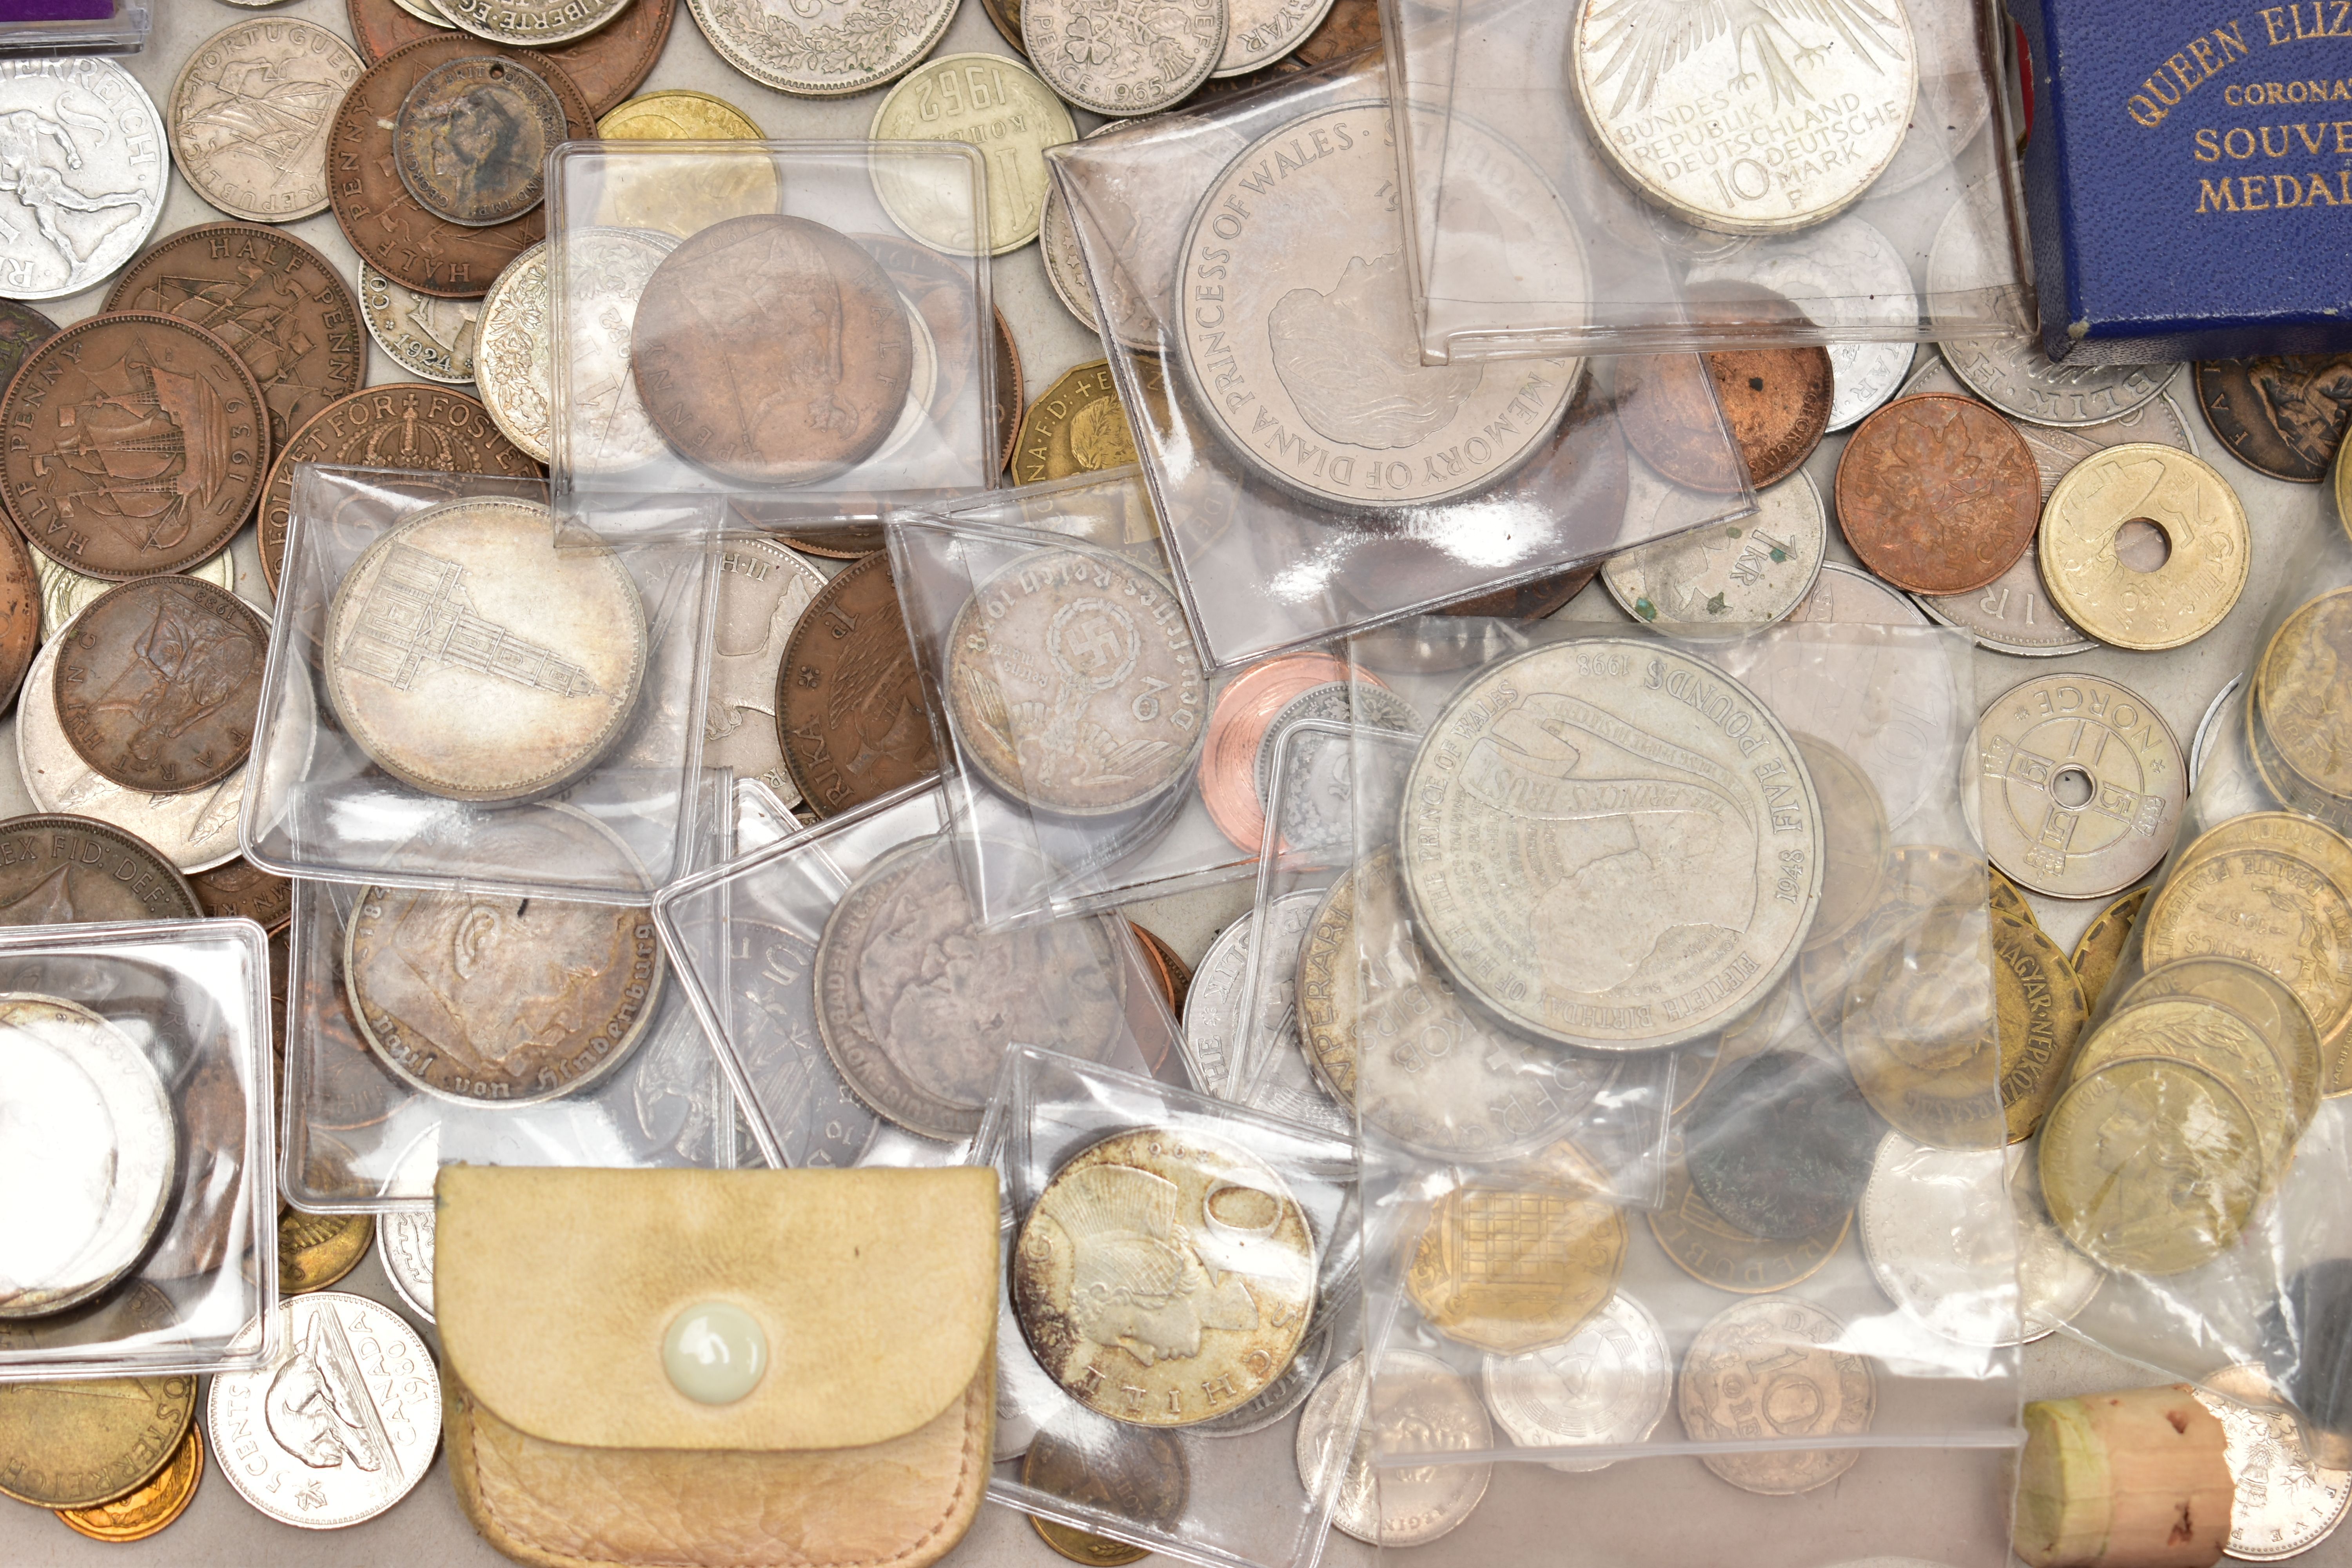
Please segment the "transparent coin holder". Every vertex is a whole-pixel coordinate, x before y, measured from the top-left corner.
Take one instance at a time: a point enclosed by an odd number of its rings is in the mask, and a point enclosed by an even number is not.
[[[1395,181],[1376,150],[1391,132],[1392,108],[1376,61],[1305,72],[1276,88],[1125,126],[1050,151],[1047,157],[1076,229],[1118,390],[1165,536],[1179,594],[1207,664],[1225,668],[1458,600],[1532,582],[1601,555],[1750,510],[1753,495],[1707,379],[1695,359],[1626,368],[1602,360],[1556,357],[1488,367],[1424,367],[1403,275],[1403,218],[1381,198]],[[1329,160],[1337,172],[1325,185],[1300,175]]]
[[[2018,164],[2023,126],[2001,60],[2009,22],[1991,0],[1916,0],[1892,6],[1836,5],[1721,24],[1609,0],[1382,0],[1391,87],[1421,111],[1397,149],[1421,351],[1431,363],[1565,353],[2022,336],[2034,327]]]
[[[30,57],[131,54],[142,51],[152,33],[152,17],[150,6],[136,0],[26,0],[0,23],[0,56]]]
[[[1328,1462],[1326,1484],[1311,1484],[1323,1450],[1349,1454],[1356,1423],[1311,1415],[1316,1390],[1354,1354],[1360,1335],[1354,1153],[1348,1139],[1099,1065],[1024,1046],[1011,1051],[971,1158],[999,1171],[1007,1266],[1000,1330],[997,1460],[988,1496],[1052,1528],[1087,1531],[1209,1568],[1309,1568],[1325,1551],[1328,1515],[1345,1466]],[[1172,1291],[1110,1292],[1097,1312],[1077,1296],[1088,1280],[1147,1255],[1178,1281]],[[1092,1150],[1096,1156],[1083,1205],[1045,1196],[1058,1174]],[[1023,1322],[1024,1300],[1038,1331],[1060,1346],[1066,1383],[1045,1369]],[[1066,1250],[1067,1263],[1020,1285],[1024,1256]],[[1075,1215],[1103,1220],[1073,1233],[1058,1223]],[[1183,1166],[1207,1173],[1202,1193]],[[1239,1352],[1240,1335],[1262,1342]]]
[[[687,868],[700,825],[698,787],[716,579],[708,537],[613,549],[557,548],[544,484],[483,475],[415,474],[300,465],[289,534],[238,831],[247,858],[285,877],[637,904]],[[439,767],[496,767],[550,731],[583,737],[549,784],[491,801],[466,798],[425,778],[417,758]],[[461,501],[493,507],[525,542],[506,552],[440,545],[437,533],[390,536]],[[343,716],[341,700],[359,700],[372,716],[400,703],[399,727],[377,726],[382,761]],[[561,615],[568,594],[591,580],[607,613]],[[517,633],[515,619],[530,630],[551,620],[560,647]]]
[[[999,336],[985,238],[987,169],[981,151],[957,142],[589,142],[567,143],[551,153],[548,176],[551,470],[554,503],[567,539],[696,538],[719,526],[844,535],[853,548],[877,549],[882,509],[990,487],[999,468]]]
[[[249,1321],[276,1322],[278,1294],[269,973],[266,937],[250,920],[217,920],[19,927],[0,935],[0,992],[8,1002],[5,1136],[8,1286],[0,1301],[0,1382],[235,1371],[266,1363],[278,1346],[236,1342]]]

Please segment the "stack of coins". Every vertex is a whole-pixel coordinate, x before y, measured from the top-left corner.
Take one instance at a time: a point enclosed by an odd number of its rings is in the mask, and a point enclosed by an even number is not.
[[[2352,643],[2352,587],[2315,597],[2294,612],[2273,635],[2254,669],[2245,720],[2249,752],[2261,782],[2279,804],[2323,821],[2339,831],[2352,832],[2352,737],[2344,731],[2340,658]]]

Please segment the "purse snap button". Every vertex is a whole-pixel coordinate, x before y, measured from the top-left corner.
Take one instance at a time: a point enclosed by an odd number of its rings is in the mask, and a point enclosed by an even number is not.
[[[764,1333],[751,1313],[731,1303],[712,1300],[689,1307],[675,1317],[665,1337],[663,1354],[666,1372],[674,1387],[689,1398],[709,1405],[729,1404],[746,1396],[759,1383],[766,1371],[768,1350]]]

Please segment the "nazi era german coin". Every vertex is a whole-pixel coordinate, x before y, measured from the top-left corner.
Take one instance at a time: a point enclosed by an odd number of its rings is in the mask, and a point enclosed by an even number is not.
[[[1021,14],[1024,50],[1038,71],[1065,100],[1094,112],[1115,117],[1150,114],[1170,108],[1186,97],[1219,67],[1227,43],[1227,0],[1177,0],[1141,8],[1092,0],[1023,0]]]
[[[1374,1458],[1383,1452],[1483,1451],[1495,1446],[1491,1420],[1472,1383],[1434,1356],[1399,1347],[1383,1352],[1377,1400],[1368,1385],[1361,1354],[1344,1362],[1318,1386],[1303,1409],[1295,1445],[1297,1473],[1310,1498],[1333,1497],[1332,1527],[1369,1545],[1394,1548],[1425,1545],[1454,1531],[1474,1513],[1490,1485],[1492,1466],[1486,1463],[1439,1464],[1375,1472]]]
[[[1251,1400],[1278,1378],[1301,1343],[1315,1300],[1317,1249],[1305,1211],[1272,1167],[1238,1147],[1170,1128],[1145,1128],[1108,1137],[1063,1163],[1023,1221],[1011,1262],[1013,1301],[1024,1338],[1043,1368],[1083,1406],[1134,1426],[1167,1428],[1196,1425]],[[1140,1263],[1170,1285],[1149,1306],[1120,1285]]]
[[[484,39],[499,43],[541,47],[579,39],[610,25],[629,7],[630,0],[425,0],[455,25]]]
[[[1564,1342],[1513,1355],[1486,1354],[1481,1370],[1486,1401],[1496,1419],[1522,1448],[1636,1445],[1650,1436],[1672,1401],[1673,1363],[1663,1331],[1649,1310],[1633,1297],[1619,1289]],[[1607,1468],[1612,1459],[1560,1458],[1549,1461],[1549,1468],[1570,1474]]]
[[[835,814],[929,775],[938,768],[929,721],[887,552],[877,552],[843,569],[817,592],[791,631],[776,678],[774,709],[784,763],[801,796],[819,817]]]
[[[143,1483],[108,1501],[78,1508],[61,1508],[54,1510],[60,1521],[81,1535],[102,1542],[123,1543],[149,1539],[177,1521],[194,1499],[205,1470],[204,1447],[199,1430],[192,1424],[163,1468]]]
[[[1749,689],[1708,665],[1653,642],[1598,637],[1547,647],[1495,664],[1468,682],[1431,726],[1406,785],[1398,859],[1420,937],[1465,993],[1511,1024],[1562,1043],[1608,1050],[1678,1045],[1747,1012],[1794,963],[1821,895],[1824,838],[1813,784],[1791,737]]]
[[[54,676],[58,710],[69,745],[93,771],[125,787],[165,795],[206,787],[244,766],[256,728],[268,636],[268,623],[235,595],[192,576],[165,575],[121,584],[96,600],[68,628]]]
[[[35,814],[0,820],[0,925],[33,925],[204,918],[204,912],[187,879],[154,848],[129,833],[91,818],[62,814]]]
[[[761,539],[725,541],[719,561],[719,588],[706,706],[704,766],[729,766],[737,779],[759,779],[789,808],[802,798],[786,768],[776,715],[776,678],[793,631],[827,581],[815,568],[783,546]]]
[[[537,207],[545,196],[543,168],[548,153],[567,137],[564,106],[548,82],[521,63],[491,54],[453,59],[423,74],[404,96],[394,122],[393,146],[398,174],[412,197],[431,215],[465,227],[483,227],[509,222]]]
[[[2204,635],[2224,618],[2243,591],[2252,561],[2248,517],[2232,486],[2211,466],[2186,451],[2149,442],[2107,447],[2074,467],[2050,497],[2040,535],[2040,561],[2053,597],[2067,616],[2089,634],[2116,647],[2148,651],[2178,647]],[[2141,570],[2119,557],[2118,536],[2126,523],[2151,521],[2164,535],[2169,552],[2155,570]]]
[[[695,19],[717,53],[747,77],[779,91],[808,98],[835,98],[858,93],[894,80],[916,67],[938,43],[956,12],[955,0],[845,0],[845,4],[811,9],[782,8],[756,0],[687,0]]]
[[[2085,673],[2062,672],[2022,682],[1989,703],[1976,728],[1977,765],[1964,785],[1963,800],[1989,859],[2024,887],[2061,898],[2099,899],[2133,884],[2161,863],[2177,836],[2188,793],[2185,761],[2168,723],[2145,699],[2121,684]]]
[[[877,195],[894,221],[915,239],[954,254],[1008,254],[1037,237],[1051,179],[1042,156],[1046,149],[1078,139],[1067,109],[1046,85],[1019,63],[993,53],[964,53],[932,58],[907,76],[877,105],[868,133],[874,141],[958,141],[977,148],[986,160],[985,208],[974,209],[975,192],[936,160],[876,159],[873,177]]]
[[[1792,1297],[1769,1296],[1736,1304],[1704,1324],[1685,1352],[1677,1385],[1677,1405],[1686,1436],[1698,1443],[1736,1441],[1754,1432],[1759,1415],[1779,1436],[1853,1436],[1868,1430],[1875,1413],[1877,1391],[1869,1358],[1845,1348],[1849,1327],[1828,1310]],[[1743,1490],[1769,1496],[1795,1496],[1828,1484],[1853,1468],[1861,1450],[1850,1447],[1790,1451],[1712,1452],[1699,1456],[1709,1471]]]
[[[1895,585],[1915,593],[1948,595],[1983,587],[2000,577],[2032,544],[2041,513],[2039,471],[2022,437],[1992,410],[1958,396],[1929,395],[1900,400],[1881,409],[1858,427],[1839,461],[1835,489],[1838,519],[1848,542],[1869,568]]]
[[[0,420],[12,433],[0,469],[0,493],[34,547],[77,572],[114,581],[173,571],[208,558],[226,544],[254,510],[269,455],[268,412],[254,377],[222,339],[173,315],[120,311],[93,317],[63,331],[33,352],[0,399]]]
[[[2271,478],[2315,485],[2326,479],[2352,421],[2352,355],[2268,356],[2246,360],[2197,363],[2193,370],[2199,405],[2211,432],[2240,459]]]
[[[1716,627],[1740,632],[1773,624],[1788,616],[1811,592],[1822,568],[1828,525],[1822,497],[1810,477],[1799,472],[1757,492],[1758,511],[1730,523],[1710,524],[1609,557],[1601,569],[1602,580],[1617,604],[1630,615],[1668,635],[1701,637]]]
[[[0,1494],[42,1508],[94,1508],[147,1482],[168,1466],[192,1427],[199,1380],[192,1374],[173,1373],[69,1382],[26,1382],[0,1385]],[[143,1330],[169,1331],[172,1322],[170,1305],[151,1287],[142,1287],[143,1297],[132,1320]]]
[[[373,339],[402,369],[429,381],[459,384],[475,381],[474,357],[483,308],[482,301],[444,299],[423,294],[388,279],[363,261],[359,269],[359,300],[362,317]]]
[[[424,1479],[440,1438],[442,1395],[436,1363],[423,1340],[394,1310],[360,1296],[320,1290],[280,1304],[281,1350],[272,1362],[254,1371],[221,1373],[213,1380],[206,1410],[206,1433],[215,1453],[241,1456],[222,1473],[255,1510],[279,1522],[307,1529],[334,1529],[362,1522],[394,1507]],[[248,1349],[260,1339],[257,1323],[243,1331]]]
[[[426,793],[478,803],[511,802],[551,793],[592,769],[619,740],[635,710],[649,659],[648,631],[635,582],[615,553],[599,545],[556,549],[552,517],[543,505],[505,499],[473,499],[432,507],[379,538],[351,567],[328,607],[324,685],[332,707],[353,741],[390,774]]]
[[[174,84],[166,110],[171,146],[182,174],[206,202],[235,217],[260,223],[287,223],[324,210],[329,204],[327,140],[336,106],[364,68],[350,46],[328,28],[296,18],[273,16],[236,23],[194,47]]]
[[[12,300],[38,301],[64,297],[95,286],[121,268],[147,239],[160,217],[171,170],[164,127],[150,97],[130,71],[112,59],[82,57],[61,58],[19,58],[0,61],[0,164],[8,168],[15,218],[0,241],[0,289]]]

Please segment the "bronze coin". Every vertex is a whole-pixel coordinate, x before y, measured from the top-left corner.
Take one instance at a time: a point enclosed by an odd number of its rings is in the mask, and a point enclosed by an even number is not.
[[[2032,453],[2016,429],[1995,411],[1973,400],[1941,393],[1899,399],[1873,414],[1855,431],[1840,458],[1834,486],[1835,510],[1844,537],[1866,567],[1895,586],[1924,595],[1953,595],[1981,588],[2000,577],[2033,543],[2041,515],[2042,488]]]
[[[578,89],[553,60],[537,51],[499,45],[455,33],[438,35],[396,48],[372,66],[347,92],[334,118],[329,147],[331,210],[347,238],[364,260],[389,279],[422,293],[446,298],[479,298],[514,257],[545,237],[544,210],[540,205],[507,222],[478,227],[452,224],[424,208],[403,183],[394,147],[394,126],[410,92],[425,75],[457,59],[491,55],[524,65],[550,87],[562,104],[569,139],[594,137],[594,114]]]
[[[393,0],[346,0],[346,9],[352,37],[364,60],[371,66],[400,47],[424,39],[450,37],[455,28],[436,26],[407,11]]]
[[[600,119],[627,99],[650,73],[667,39],[675,20],[677,0],[632,0],[616,17],[586,37],[541,51],[559,63]],[[400,7],[394,0],[345,0],[352,33],[362,57],[372,65],[403,46],[428,38],[448,38],[452,29],[434,26]]]
[[[774,487],[813,484],[852,468],[883,445],[905,412],[915,363],[913,331],[897,289],[882,264],[852,239],[819,223],[781,215],[755,215],[716,223],[678,246],[656,268],[639,300],[633,330],[632,358],[638,390],[653,424],[682,456],[727,479]]]
[[[108,294],[104,309],[168,314],[201,326],[226,343],[257,382],[269,412],[273,452],[325,405],[358,390],[365,379],[367,340],[355,296],[325,257],[281,229],[259,224],[229,222],[184,228],[152,247],[120,277]]]
[[[1009,470],[1017,440],[1022,412],[1025,405],[1024,374],[1017,345],[1000,308],[994,310],[995,382],[994,413],[1000,442],[999,470]]]
[[[1358,51],[1380,48],[1383,40],[1379,16],[1379,0],[1335,0],[1318,26],[1293,51],[1255,70],[1232,77],[1213,78],[1202,84],[1187,101],[1188,106],[1200,105],[1240,92],[1262,87]]]
[[[1744,478],[1739,461],[1724,446],[1725,418],[1713,386],[1710,367],[1702,356],[1692,354],[1626,355],[1613,361],[1615,414],[1625,441],[1655,472],[1678,486],[1716,494],[1738,492]]]
[[[43,593],[31,552],[12,522],[0,518],[0,711],[12,701],[39,648]]]
[[[289,925],[291,918],[292,881],[267,871],[240,857],[214,868],[192,875],[189,880],[206,916],[214,918],[247,917],[262,926],[266,932],[278,933]]]
[[[0,300],[0,386],[5,386],[31,351],[60,330],[54,321],[32,307],[12,300]]]
[[[548,151],[565,139],[564,108],[548,83],[527,68],[499,57],[475,55],[449,61],[423,75],[404,98],[395,121],[393,142],[398,174],[412,196],[431,214],[463,226],[478,228],[509,221],[538,206],[545,196],[543,168]]]
[[[182,794],[217,783],[244,765],[251,749],[268,638],[268,623],[234,594],[199,578],[167,574],[122,584],[100,595],[69,625],[54,671],[55,698],[63,731],[78,756],[97,773],[124,787],[154,795]]]
[[[1434,613],[1455,616],[1486,616],[1523,620],[1544,619],[1562,608],[1598,575],[1599,565],[1590,565],[1448,605]]]
[[[793,783],[818,816],[832,816],[926,777],[938,770],[932,733],[887,554],[876,552],[848,565],[815,595],[796,623],[780,667],[776,707],[780,742]]]
[[[203,918],[203,911],[189,881],[160,853],[136,837],[93,819],[61,814],[33,814],[0,821],[0,926]]]
[[[269,458],[268,408],[254,377],[226,344],[202,328],[173,316],[144,311],[95,315],[59,332],[33,352],[0,399],[0,420],[11,434],[0,469],[0,493],[32,545],[61,564],[90,576],[118,580],[175,571],[217,553],[252,512]]]
[[[2200,407],[2210,429],[2235,456],[2262,473],[2286,481],[2316,484],[2326,478],[2352,420],[2352,355],[2312,355],[2196,363],[2193,373]]]
[[[1762,489],[1793,473],[1820,444],[1827,430],[1832,400],[1833,373],[1827,349],[1816,346],[1715,352],[1703,355],[1726,421],[1748,468],[1752,488]]]
[[[983,9],[1000,35],[1016,57],[1026,59],[1026,47],[1022,37],[1021,16],[1021,0],[982,0]]]
[[[1051,1496],[1129,1520],[1140,1527],[1164,1532],[1177,1528],[1189,1503],[1190,1472],[1182,1446],[1172,1434],[1068,1411],[1056,1411],[1052,1423],[1035,1433],[1022,1462],[1022,1484]],[[1140,1548],[1033,1518],[1041,1536],[1061,1555],[1094,1568],[1115,1568],[1150,1554]]]
[[[329,405],[300,428],[279,453],[268,474],[257,526],[257,542],[264,574],[273,593],[278,590],[292,502],[295,468],[300,463],[464,475],[488,474],[512,478],[540,478],[544,469],[500,433],[479,401],[450,388],[421,382],[373,386]]]

